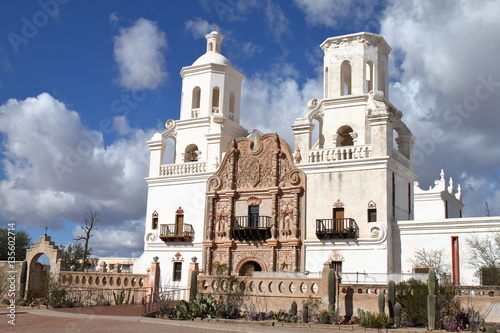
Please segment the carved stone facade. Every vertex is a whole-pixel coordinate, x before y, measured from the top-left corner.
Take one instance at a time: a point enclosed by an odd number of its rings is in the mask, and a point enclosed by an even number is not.
[[[304,206],[305,194],[305,174],[295,166],[292,153],[285,140],[275,134],[254,135],[253,138],[237,138],[232,142],[217,172],[208,180],[207,193],[207,213],[204,243],[204,272],[211,272],[213,262],[227,265],[233,274],[244,274],[240,270],[250,263],[255,270],[272,271],[298,271],[304,268],[304,263],[300,261],[302,249],[304,224],[304,214],[300,208]]]

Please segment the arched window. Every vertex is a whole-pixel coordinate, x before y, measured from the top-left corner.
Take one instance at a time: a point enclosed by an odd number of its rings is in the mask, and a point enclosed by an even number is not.
[[[393,148],[397,150],[399,150],[399,146],[397,142],[397,138],[399,137],[399,134],[397,130],[395,129],[393,129]]]
[[[201,91],[200,87],[196,86],[193,90],[192,99],[192,118],[195,118],[199,116],[200,103],[201,97]]]
[[[155,210],[153,214],[152,215],[152,229],[154,230],[158,229],[158,214],[156,210]]]
[[[195,144],[191,144],[187,146],[184,155],[184,162],[194,162],[198,161],[199,157],[199,156],[201,153],[198,149],[198,148]]]
[[[230,93],[229,106],[229,118],[230,120],[234,120],[234,116],[235,102],[235,94],[232,90]]]
[[[351,66],[350,62],[346,60],[342,63],[341,68],[341,95],[343,96],[352,94],[351,93],[351,85],[352,87],[351,78]]]
[[[212,99],[212,113],[219,113],[219,103],[220,91],[219,87],[215,87],[213,88]]]
[[[354,143],[353,139],[353,135],[350,134],[354,132],[350,126],[341,126],[337,132],[337,146],[352,146]]]
[[[367,93],[373,90],[374,88],[373,82],[374,82],[373,62],[372,61],[368,61],[366,64],[366,80],[365,93]]]
[[[328,67],[325,68],[324,77],[324,96],[325,98],[329,97],[328,89],[329,75],[329,71]]]
[[[314,126],[311,139],[312,139],[312,144],[311,149],[319,149],[324,148],[324,144],[323,125],[323,119],[321,118],[314,118],[313,117],[312,122]]]
[[[163,155],[162,165],[163,164],[168,164],[175,163],[175,156],[176,152],[175,151],[176,143],[174,138],[169,137],[165,139],[166,143],[165,148]]]
[[[211,41],[208,45],[209,47],[208,51],[213,51],[213,44]]]

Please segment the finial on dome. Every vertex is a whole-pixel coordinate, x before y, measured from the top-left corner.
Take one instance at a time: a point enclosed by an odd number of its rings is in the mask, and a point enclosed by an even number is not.
[[[215,52],[220,54],[221,52],[221,44],[224,37],[216,30],[213,30],[213,31],[206,35],[205,37],[207,40],[207,52]]]
[[[219,33],[218,28],[218,24],[214,22],[213,24],[212,22],[212,33],[215,32]]]

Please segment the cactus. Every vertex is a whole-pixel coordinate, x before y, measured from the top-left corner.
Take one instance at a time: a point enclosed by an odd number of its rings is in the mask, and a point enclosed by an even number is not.
[[[294,300],[291,305],[291,315],[293,316],[297,316],[297,304]]]
[[[129,304],[131,292],[131,289],[128,289],[127,298],[126,296],[125,303],[123,304],[127,305]]]
[[[400,327],[401,325],[401,316],[402,308],[400,303],[396,303],[394,307],[395,317],[395,325],[396,327]]]
[[[113,295],[115,303],[115,305],[127,305],[129,301],[131,293],[131,291],[129,288],[127,293],[128,294],[126,294],[124,289],[123,288],[117,296],[113,290]]]
[[[304,302],[302,306],[303,310],[302,308],[302,322],[304,323],[308,323],[308,304]]]
[[[27,277],[27,262],[25,259],[22,264],[22,266],[20,278],[20,298],[23,299],[25,298],[26,281]]]
[[[190,289],[189,300],[190,302],[194,300],[196,296],[197,292],[198,283],[197,278],[197,273],[194,269],[191,273]]]
[[[437,281],[436,276],[434,270],[430,270],[428,274],[428,290],[429,292],[427,302],[428,326],[428,330],[435,330],[436,314],[436,287]]]
[[[389,279],[388,283],[387,294],[388,301],[389,317],[393,319],[394,319],[395,315],[394,312],[394,308],[396,300],[396,286],[394,281]]]
[[[378,296],[378,305],[380,315],[385,313],[385,295],[382,293],[381,292]]]
[[[336,272],[333,268],[329,270],[328,281],[328,302],[329,300],[328,308],[328,312],[332,313],[335,311],[336,295],[337,290],[336,289],[337,279]]]

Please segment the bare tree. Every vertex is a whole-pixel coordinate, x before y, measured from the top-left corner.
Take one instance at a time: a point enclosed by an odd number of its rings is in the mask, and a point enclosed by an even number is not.
[[[414,258],[409,260],[415,269],[417,267],[434,269],[436,273],[440,276],[444,276],[449,272],[450,266],[444,259],[444,249],[438,250],[430,250],[420,249],[415,252]]]
[[[84,240],[83,263],[81,269],[83,272],[86,266],[87,256],[89,252],[89,246],[88,248],[90,238],[93,236],[92,231],[97,229],[97,224],[101,222],[98,211],[92,211],[86,213],[86,217],[84,218],[85,226],[81,226],[83,231],[83,235],[78,236],[74,239],[77,241]]]
[[[479,277],[482,285],[500,285],[500,232],[492,232],[489,236],[479,237],[474,235],[467,239],[466,242],[470,249],[468,252],[469,254],[468,261],[470,265],[476,268],[475,276]]]
[[[470,248],[469,256],[468,260],[470,264],[474,267],[478,269],[484,267],[496,267],[500,261],[500,232],[494,232],[489,236],[480,238],[475,235],[471,236],[466,242]]]

